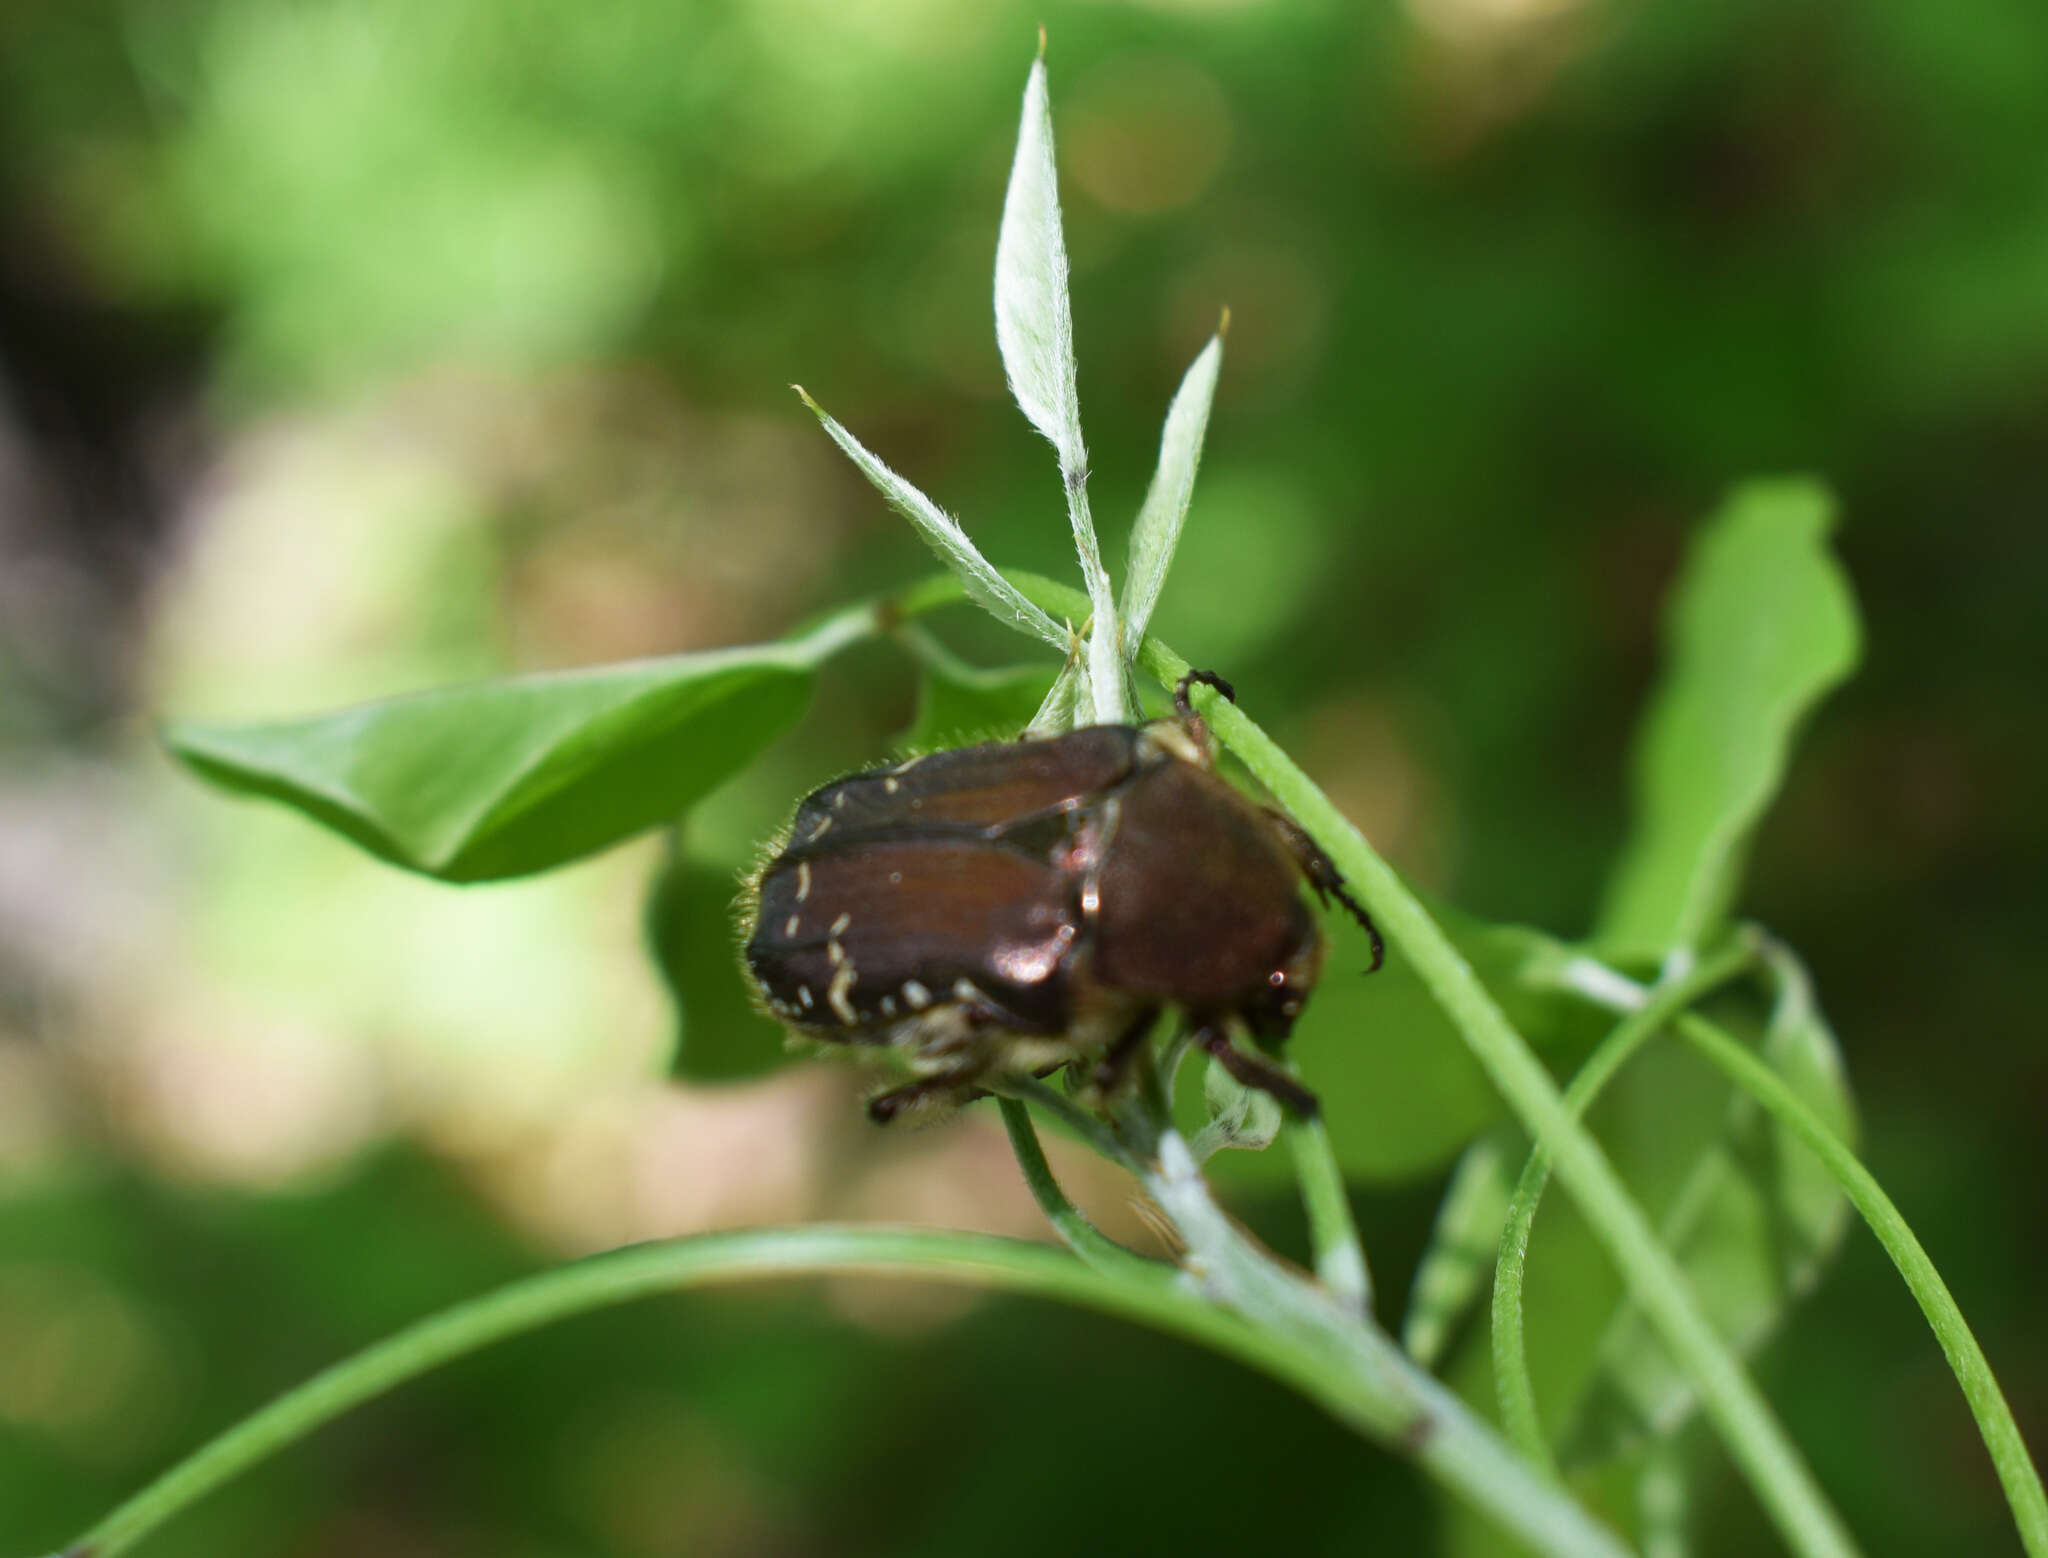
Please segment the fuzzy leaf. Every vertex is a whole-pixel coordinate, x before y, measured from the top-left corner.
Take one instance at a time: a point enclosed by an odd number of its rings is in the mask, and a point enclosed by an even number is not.
[[[1063,473],[1085,472],[1086,456],[1080,427],[1067,262],[1059,206],[1045,64],[1035,60],[1027,82],[1017,146],[999,231],[995,277],[995,310],[999,349],[1012,392],[1027,418],[1057,449]]]
[[[1167,413],[1157,468],[1145,498],[1131,540],[1122,611],[1127,654],[1134,656],[1147,628],[1177,546],[1190,501],[1221,364],[1223,341],[1220,330],[1204,347],[1186,373]]]
[[[1028,78],[1016,152],[999,232],[995,276],[995,304],[998,344],[1010,385],[1022,411],[1057,450],[1074,541],[1093,616],[1088,643],[1090,708],[1096,721],[1117,723],[1129,717],[1133,692],[1123,657],[1114,594],[1102,562],[1087,495],[1087,458],[1079,417],[1068,272],[1059,205],[1045,64],[1036,60]]]
[[[1859,651],[1858,623],[1851,591],[1826,542],[1834,511],[1829,494],[1811,481],[1785,480],[1751,484],[1736,491],[1695,542],[1669,615],[1665,674],[1640,733],[1633,764],[1636,811],[1634,834],[1609,886],[1595,941],[1613,954],[1658,956],[1674,948],[1696,948],[1720,926],[1735,895],[1747,840],[1782,780],[1792,738],[1802,717],[1855,666]]]
[[[959,524],[912,484],[891,471],[797,385],[796,390],[832,438],[897,512],[909,520],[945,566],[960,580],[968,595],[999,621],[1028,636],[1037,637],[1065,654],[1069,640],[1067,632],[1013,587],[976,548]]]

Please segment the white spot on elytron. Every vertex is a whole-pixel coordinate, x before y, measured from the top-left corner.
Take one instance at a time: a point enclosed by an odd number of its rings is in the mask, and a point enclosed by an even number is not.
[[[833,819],[828,815],[819,819],[807,842],[813,842],[823,837],[832,825]]]
[[[893,795],[901,789],[900,781],[893,777],[885,777],[883,783],[885,793]]]
[[[799,862],[798,869],[798,885],[796,897],[796,901],[800,903],[806,900],[811,889],[811,874],[808,862]]]
[[[827,947],[829,961],[836,968],[845,961],[845,952],[843,947],[837,940],[830,940]]]
[[[843,963],[837,968],[828,991],[827,1000],[836,1015],[847,1025],[857,1024],[860,1019],[849,998],[856,979],[855,969],[851,963]]]
[[[901,885],[902,881],[902,873],[899,871],[892,871],[889,875],[889,881],[892,886]]]
[[[832,805],[835,810],[843,807],[847,798],[847,792],[843,788],[833,795]]]
[[[794,937],[799,933],[800,923],[800,916],[792,914],[785,922],[785,936]]]
[[[917,980],[910,980],[905,982],[901,988],[905,1000],[912,1010],[921,1010],[930,1004],[931,998],[930,991]]]
[[[852,917],[850,912],[843,912],[833,923],[830,929],[830,934],[834,936],[842,935],[852,924]]]
[[[962,978],[955,981],[953,988],[953,996],[963,1001],[976,1001],[983,998],[982,992],[969,980]]]
[[[892,996],[884,996],[879,1004],[883,1015],[892,1017],[896,1014],[897,1008],[895,1000]]]
[[[801,1007],[805,1010],[810,1010],[813,1005],[813,998],[812,993],[808,985],[799,986],[798,994]]]
[[[929,754],[921,754],[911,758],[888,771],[892,774],[899,775],[907,773],[923,762]]]

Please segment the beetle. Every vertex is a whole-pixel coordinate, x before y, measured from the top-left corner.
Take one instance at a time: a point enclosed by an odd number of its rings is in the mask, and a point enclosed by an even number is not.
[[[761,1004],[801,1038],[891,1049],[908,1061],[914,1080],[869,1100],[870,1117],[883,1124],[915,1106],[947,1107],[981,1095],[983,1080],[1081,1066],[1098,1100],[1115,1092],[1165,1009],[1182,1012],[1195,1041],[1240,1081],[1307,1117],[1317,1099],[1282,1068],[1232,1042],[1239,1029],[1268,1049],[1285,1041],[1320,974],[1325,942],[1299,886],[1339,900],[1370,935],[1374,970],[1384,957],[1380,936],[1325,853],[1284,813],[1258,806],[1213,772],[1213,744],[1187,693],[1200,682],[1235,700],[1230,685],[1212,672],[1189,672],[1174,691],[1174,716],[1138,725],[1093,725],[1049,738],[990,743],[924,755],[843,778],[807,796],[749,885],[745,962]]]

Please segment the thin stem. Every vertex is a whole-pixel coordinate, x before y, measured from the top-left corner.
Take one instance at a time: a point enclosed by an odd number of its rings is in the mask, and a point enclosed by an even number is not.
[[[1677,1032],[1807,1144],[1835,1179],[1893,1261],[1925,1315],[1965,1395],[2011,1507],[2026,1552],[2033,1558],[2048,1558],[2048,1496],[2006,1400],[1981,1349],[1944,1281],[1899,1210],[1854,1153],[1772,1069],[1717,1025],[1692,1013],[1677,1020]]]
[[[1128,1271],[1133,1265],[1166,1270],[1160,1263],[1151,1261],[1115,1241],[1098,1229],[1063,1192],[1049,1165],[1025,1104],[1013,1097],[1000,1097],[998,1101],[1004,1125],[1024,1178],[1042,1212],[1066,1245],[1091,1266],[1110,1273]]]
[[[1495,1381],[1503,1423],[1510,1441],[1554,1477],[1558,1469],[1541,1425],[1527,1356],[1523,1301],[1525,1266],[1533,1220],[1549,1177],[1550,1157],[1540,1142],[1532,1148],[1513,1193],[1503,1229],[1493,1291],[1491,1328]],[[1689,973],[1654,990],[1602,1040],[1576,1074],[1564,1096],[1565,1107],[1578,1118],[1641,1046],[1709,992],[1755,964],[1755,947],[1746,940],[1695,966]]]
[[[1240,709],[1206,689],[1196,689],[1209,726],[1320,845],[1415,969],[1532,1137],[1546,1146],[1563,1181],[1671,1355],[1697,1384],[1705,1410],[1789,1544],[1806,1558],[1848,1558],[1857,1550],[1802,1457],[1752,1381],[1715,1331],[1673,1260],[1593,1138],[1571,1117],[1552,1078],[1447,937],[1411,892],[1307,776]],[[1021,592],[1055,616],[1073,614],[1081,599],[1074,591],[1029,574],[1009,574]],[[1162,685],[1173,686],[1189,668],[1186,661],[1149,637],[1136,658]]]
[[[1173,1269],[1137,1260],[1113,1275],[1042,1244],[983,1235],[900,1228],[817,1225],[717,1234],[636,1246],[559,1267],[423,1320],[330,1368],[228,1430],[124,1503],[79,1539],[66,1558],[113,1558],[226,1482],[360,1403],[456,1357],[556,1320],[661,1292],[773,1277],[860,1273],[974,1285],[1073,1303],[1153,1327],[1229,1356],[1294,1387],[1343,1421],[1409,1453],[1453,1487],[1480,1501],[1537,1552],[1559,1558],[1615,1558],[1622,1550],[1568,1499],[1527,1479],[1517,1458],[1453,1400],[1445,1418],[1457,1455],[1403,1440],[1385,1426],[1413,1410],[1380,1380],[1333,1368],[1328,1352],[1297,1333],[1263,1332],[1203,1298]]]
[[[1142,1163],[1103,1122],[1058,1091],[1033,1078],[995,1075],[988,1078],[983,1084],[1002,1097],[1033,1105],[1052,1118],[1102,1156],[1134,1173],[1142,1172]]]
[[[1086,489],[1086,468],[1063,471],[1069,512],[1092,615],[1088,646],[1088,667],[1095,723],[1126,724],[1132,716],[1126,694],[1126,671],[1122,655],[1114,594],[1100,557]]]
[[[1373,1301],[1370,1273],[1341,1170],[1321,1117],[1291,1120],[1284,1129],[1308,1219],[1316,1273],[1345,1309],[1362,1316],[1371,1314]]]
[[[1261,1336],[1289,1341],[1319,1360],[1326,1388],[1349,1404],[1339,1415],[1362,1431],[1399,1447],[1440,1480],[1542,1552],[1562,1548],[1619,1556],[1624,1547],[1556,1486],[1541,1479],[1451,1391],[1410,1360],[1387,1332],[1339,1304],[1328,1290],[1298,1275],[1255,1243],[1217,1207],[1186,1143],[1170,1127],[1159,1134],[1158,1162],[1145,1175],[1147,1187],[1187,1243],[1186,1269],[1204,1294],[1242,1315]]]

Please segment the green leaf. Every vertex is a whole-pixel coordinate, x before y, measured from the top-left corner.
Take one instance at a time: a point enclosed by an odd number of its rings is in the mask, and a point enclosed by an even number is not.
[[[1012,392],[1024,414],[1058,452],[1063,473],[1084,471],[1087,463],[1079,419],[1068,270],[1058,195],[1046,69],[1042,58],[1034,62],[1028,78],[1014,159],[999,230],[995,277],[995,309],[998,346]]]
[[[777,1069],[790,1057],[784,1029],[755,1006],[736,949],[736,911],[742,888],[732,872],[698,861],[674,848],[652,882],[643,917],[647,945],[673,1000],[676,1023],[672,1070],[693,1081],[727,1081],[755,1077]]]
[[[1102,562],[1087,498],[1088,460],[1079,416],[1067,258],[1058,196],[1046,68],[1042,57],[1034,62],[1028,78],[1017,145],[998,235],[994,287],[998,347],[1010,385],[1021,411],[1056,449],[1074,538],[1093,617],[1088,646],[1088,680],[1094,718],[1109,724],[1127,719],[1133,689],[1122,653],[1114,594]]]
[[[962,664],[940,665],[927,660],[915,715],[902,743],[910,751],[921,752],[991,740],[1014,740],[1025,730],[1044,703],[1062,669],[1050,664],[981,669]]]
[[[1170,406],[1164,428],[1158,464],[1132,534],[1123,601],[1124,631],[1129,653],[1134,655],[1144,636],[1173,557],[1190,502],[1221,364],[1223,341],[1220,329],[1191,364]]]
[[[798,718],[808,702],[815,667],[844,644],[875,630],[873,609],[860,607],[837,615],[798,640],[574,671],[537,674],[426,692],[313,717],[250,725],[170,724],[164,734],[170,749],[198,774],[225,789],[268,797],[293,807],[396,865],[447,881],[471,882],[531,874],[574,860],[676,816],[743,765]]]
[[[1609,1089],[1618,1108],[1602,1125],[1617,1164],[1634,1185],[1662,1184],[1660,1230],[1717,1330],[1738,1352],[1753,1352],[1775,1329],[1791,1303],[1814,1285],[1848,1225],[1849,1207],[1831,1173],[1788,1126],[1780,1125],[1747,1096],[1701,1070],[1695,1056],[1668,1043],[1644,1056],[1664,1064],[1632,1067]],[[1690,1381],[1674,1368],[1639,1310],[1624,1297],[1599,1338],[1588,1383],[1565,1418],[1564,1459],[1578,1465],[1611,1459],[1678,1431],[1698,1405]],[[1781,949],[1772,955],[1780,989],[1759,1041],[1759,1055],[1846,1143],[1855,1140],[1854,1111],[1835,1037],[1815,1004],[1804,971]],[[1705,1146],[1694,1146],[1682,1122],[1705,1113],[1716,1129]],[[1672,1163],[1685,1165],[1673,1182]]]
[[[1859,628],[1850,587],[1826,545],[1834,510],[1829,494],[1812,482],[1785,479],[1740,487],[1693,545],[1667,624],[1667,665],[1633,755],[1636,827],[1608,889],[1594,941],[1617,954],[1658,956],[1674,948],[1696,948],[1720,926],[1734,897],[1748,839],[1781,781],[1793,736],[1802,717],[1854,668],[1859,653]]]

